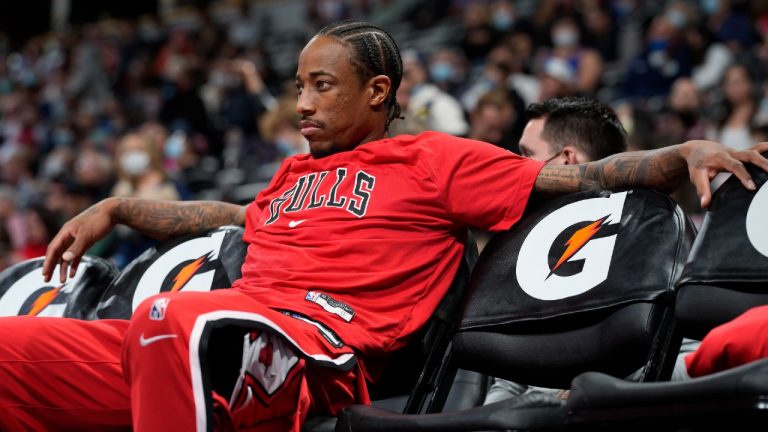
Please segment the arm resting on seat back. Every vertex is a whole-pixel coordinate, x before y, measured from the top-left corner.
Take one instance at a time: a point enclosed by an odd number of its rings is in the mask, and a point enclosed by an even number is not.
[[[184,234],[212,228],[223,225],[244,225],[246,207],[228,203],[209,201],[168,201],[122,198],[107,198],[92,206],[75,217],[64,225],[48,246],[43,271],[46,282],[52,278],[52,272],[56,265],[60,264],[60,282],[65,282],[67,275],[73,277],[82,256],[94,243],[109,233],[116,224],[123,224],[156,240],[164,240]]]
[[[674,190],[682,184],[686,177],[686,173],[696,188],[703,207],[707,207],[711,199],[710,181],[718,172],[732,172],[749,190],[755,190],[755,184],[743,164],[748,162],[768,171],[768,161],[759,153],[768,151],[768,143],[761,143],[748,150],[737,151],[712,141],[697,140],[655,150],[619,153],[597,161],[576,165],[545,165],[538,175],[534,188],[535,193],[545,196],[557,196],[585,190],[629,188],[634,187],[653,188],[669,192]]]

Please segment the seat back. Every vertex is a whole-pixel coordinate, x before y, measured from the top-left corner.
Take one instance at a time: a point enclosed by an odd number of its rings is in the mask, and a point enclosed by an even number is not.
[[[716,192],[706,213],[699,233],[694,243],[678,287],[676,314],[680,330],[685,337],[701,340],[711,328],[730,321],[750,308],[768,303],[768,173],[750,165],[746,165],[758,188],[756,192],[746,190],[735,177],[728,179]]]
[[[235,280],[241,277],[241,268],[246,254],[247,246],[242,239],[244,228],[237,226],[225,226],[182,236],[162,242],[147,250],[128,264],[114,281],[106,289],[96,308],[96,316],[101,319],[108,318],[129,318],[140,303],[150,296],[161,292],[185,290],[190,291],[207,291],[212,289],[229,288]]]
[[[511,230],[493,238],[483,252],[473,273],[468,300],[459,331],[454,337],[451,362],[442,385],[450,381],[450,370],[459,367],[531,385],[555,388],[568,388],[573,377],[590,369],[624,377],[640,369],[639,380],[657,380],[671,375],[674,357],[666,354],[680,343],[673,330],[674,287],[681,273],[695,233],[693,226],[677,204],[666,195],[650,190],[637,189],[621,192],[582,192],[552,201],[529,213]],[[441,401],[436,399],[430,411],[437,411]]]
[[[435,373],[443,360],[451,341],[451,337],[458,327],[459,320],[469,286],[470,276],[478,257],[477,245],[472,235],[468,231],[463,258],[448,291],[416,339],[405,348],[396,353],[389,361],[389,366],[379,383],[371,388],[372,400],[379,400],[392,394],[409,395],[406,405],[403,409],[403,413],[416,413],[421,412],[428,397],[436,389],[438,377]],[[392,388],[390,383],[400,381],[396,389]]]
[[[30,259],[16,264],[4,270],[0,275],[0,316],[31,315],[35,316],[64,317],[83,319],[91,319],[95,317],[95,308],[99,298],[110,283],[117,277],[119,270],[111,263],[100,257],[86,255],[82,259],[73,278],[68,278],[64,284],[58,282],[59,266],[55,267],[53,272],[54,278],[49,282],[45,282],[42,273],[43,257]]]

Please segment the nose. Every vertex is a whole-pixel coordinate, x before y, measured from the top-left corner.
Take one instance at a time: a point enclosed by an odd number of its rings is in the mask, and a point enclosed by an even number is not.
[[[306,91],[302,91],[298,96],[296,106],[296,110],[299,115],[305,116],[312,115],[315,111],[315,107],[311,97],[310,92]]]

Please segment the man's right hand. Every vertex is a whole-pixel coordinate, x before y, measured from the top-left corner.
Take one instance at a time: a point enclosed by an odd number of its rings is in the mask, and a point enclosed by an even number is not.
[[[90,207],[63,225],[63,226],[48,246],[42,270],[45,282],[49,282],[52,278],[56,265],[60,264],[60,282],[64,283],[68,276],[73,278],[84,253],[94,244],[109,233],[115,225],[111,212],[115,204],[114,200],[108,198]]]

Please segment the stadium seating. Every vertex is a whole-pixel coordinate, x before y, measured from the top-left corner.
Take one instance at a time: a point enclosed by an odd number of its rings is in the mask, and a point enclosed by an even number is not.
[[[454,370],[462,368],[535,386],[568,389],[572,378],[584,372],[596,370],[621,378],[634,374],[633,379],[649,382],[670,377],[680,339],[673,330],[674,287],[681,273],[695,234],[693,226],[677,204],[665,194],[641,189],[612,193],[583,192],[552,201],[526,215],[511,231],[496,236],[485,248],[472,275],[469,298],[449,356],[438,371],[440,386],[428,405],[427,415],[405,415],[367,406],[355,405],[341,412],[338,431],[401,431],[558,430],[565,427],[566,409],[563,401],[551,394],[534,393],[484,406],[451,413],[439,413]]]
[[[642,384],[621,382],[605,374],[589,373],[574,379],[572,394],[568,401],[568,421],[572,428],[622,430],[641,428],[648,430],[765,430],[768,417],[768,360],[761,360],[744,366],[683,382],[653,383]],[[678,327],[683,336],[700,340],[710,329],[727,322],[753,307],[768,304],[768,227],[765,216],[768,212],[768,174],[751,166],[747,166],[759,189],[757,193],[748,191],[734,178],[729,179],[716,193],[694,244],[678,289],[676,312]]]
[[[4,270],[0,275],[0,316],[26,315],[91,319],[95,317],[95,307],[105,289],[118,275],[119,271],[113,264],[99,257],[84,256],[74,277],[69,279],[63,284],[59,282],[59,266],[55,267],[52,280],[46,283],[42,275],[43,257],[27,260],[16,264]]]

